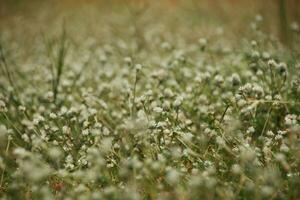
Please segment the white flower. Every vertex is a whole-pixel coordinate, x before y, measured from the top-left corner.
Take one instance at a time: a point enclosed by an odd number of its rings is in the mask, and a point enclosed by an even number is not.
[[[259,14],[255,16],[255,20],[259,22],[261,22],[263,19],[263,17]]]
[[[285,153],[289,152],[289,147],[284,143],[282,143],[280,147],[280,151],[285,152]]]
[[[252,46],[255,47],[257,46],[257,42],[254,40],[252,40],[251,43]]]
[[[254,127],[252,126],[248,128],[247,131],[248,134],[253,134],[255,131]]]
[[[107,153],[111,150],[112,146],[112,142],[113,138],[109,137],[104,138],[102,139],[100,148],[102,149],[100,149],[103,153]]]
[[[63,126],[62,129],[63,134],[70,134],[71,132],[71,128],[67,126]]]
[[[139,71],[144,67],[140,64],[136,64],[135,67],[136,70]]]
[[[7,110],[6,105],[4,101],[0,100],[0,112],[6,112]]]
[[[27,134],[22,134],[22,136],[21,136],[24,141],[26,142],[30,142],[30,140]]]
[[[241,149],[240,158],[244,161],[253,161],[253,160],[256,156],[256,154],[254,150],[248,147],[242,147]]]
[[[205,38],[200,38],[198,41],[199,44],[202,50],[207,46],[207,39]]]
[[[54,97],[54,93],[51,91],[50,91],[46,93],[46,97],[49,101],[53,101]]]
[[[5,167],[5,164],[2,157],[0,155],[0,168],[2,171]]]
[[[287,65],[286,63],[282,62],[281,62],[276,66],[276,70],[281,74],[286,74],[288,70]]]
[[[0,138],[1,140],[5,138],[8,134],[8,131],[5,125],[1,124],[3,125],[0,125]]]
[[[285,116],[285,124],[289,126],[296,125],[297,123],[297,115],[293,114],[289,114]]]
[[[18,110],[21,112],[25,112],[26,111],[26,107],[25,107],[21,105],[19,107],[18,105]]]
[[[178,107],[182,104],[183,98],[182,96],[178,96],[174,102],[174,106],[177,107]]]
[[[89,130],[87,129],[85,129],[82,131],[82,135],[86,136],[89,135]]]
[[[272,59],[268,61],[268,63],[269,67],[273,68],[277,66],[277,64],[275,60]]]
[[[267,131],[266,135],[271,137],[275,135],[274,134],[273,132],[269,130],[270,131]]]
[[[299,30],[299,26],[297,22],[292,22],[290,26],[292,28],[290,29],[296,32],[300,31]]]
[[[132,63],[132,59],[130,57],[126,57],[125,56],[124,61],[127,65],[131,65]]]
[[[49,115],[51,119],[56,119],[57,117],[57,115],[56,114],[51,112]]]
[[[226,143],[225,142],[223,138],[219,136],[217,136],[216,139],[216,143],[221,146],[225,146]]]
[[[168,171],[166,175],[166,179],[168,183],[172,185],[178,183],[180,180],[180,174],[177,170],[173,169],[172,169]]]
[[[163,111],[164,110],[160,107],[156,107],[152,110],[157,113],[162,113]]]
[[[189,132],[187,133],[182,134],[182,138],[186,141],[191,142],[194,136],[192,133]]]
[[[236,164],[234,164],[233,166],[232,164],[231,170],[233,174],[240,174],[242,170],[240,165]]]
[[[62,154],[61,150],[57,147],[53,147],[48,149],[48,153],[51,158],[55,160],[58,160],[62,155]]]
[[[231,81],[233,85],[239,85],[241,82],[240,76],[238,74],[234,73],[233,73],[231,77]]]

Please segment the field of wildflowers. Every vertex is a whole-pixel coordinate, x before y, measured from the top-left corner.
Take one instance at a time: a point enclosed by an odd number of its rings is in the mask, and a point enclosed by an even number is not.
[[[266,21],[271,19],[261,13],[248,13],[235,20],[237,11],[232,10],[222,17],[210,14],[188,3],[178,6],[176,1],[168,1],[164,6],[150,5],[141,2],[137,5],[115,4],[109,7],[98,7],[93,4],[66,9],[49,7],[46,15],[47,5],[37,5],[44,8],[23,14],[18,13],[0,22],[0,198],[4,200],[28,199],[47,200],[96,200],[101,199],[118,200],[143,200],[252,199],[300,199],[300,32],[298,23],[291,20],[284,21],[285,31],[278,33]]]

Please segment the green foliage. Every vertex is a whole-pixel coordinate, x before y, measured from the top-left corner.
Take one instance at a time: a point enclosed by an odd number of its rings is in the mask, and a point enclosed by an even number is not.
[[[33,50],[14,41],[11,32],[2,38],[6,45],[0,43],[1,74],[0,83],[0,186],[2,199],[227,199],[299,199],[300,161],[300,62],[299,47],[288,48],[261,29],[263,18],[258,14],[250,25],[244,37],[233,40],[225,35],[223,29],[195,34],[188,25],[179,20],[176,29],[170,18],[161,21],[152,13],[144,10],[138,14],[118,13],[102,24],[105,30],[101,38],[93,37],[82,37],[84,30],[78,28],[77,24],[68,24],[68,35],[64,27],[61,36],[40,35],[32,40]],[[299,41],[299,35],[295,33],[294,38]],[[73,29],[79,32],[74,35]]]

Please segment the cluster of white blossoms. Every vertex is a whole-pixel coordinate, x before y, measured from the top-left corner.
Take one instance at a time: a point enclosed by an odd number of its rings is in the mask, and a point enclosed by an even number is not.
[[[283,46],[271,36],[261,31],[262,17],[258,15],[252,24],[248,39],[237,41],[238,47],[226,40],[221,29],[209,34],[196,35],[198,39],[191,39],[189,25],[181,23],[176,34],[166,21],[143,26],[129,23],[132,17],[111,19],[112,23],[117,19],[127,27],[121,37],[111,26],[101,39],[90,37],[86,39],[74,38],[68,33],[45,45],[44,36],[33,39],[35,46],[28,57],[27,48],[13,42],[13,38],[3,36],[1,68],[6,70],[0,76],[0,199],[78,199],[82,200],[103,199],[286,199],[296,199],[300,197],[300,66],[299,45],[291,50]],[[294,37],[299,41],[298,24],[292,24]],[[143,19],[151,21],[151,17],[146,13]]]

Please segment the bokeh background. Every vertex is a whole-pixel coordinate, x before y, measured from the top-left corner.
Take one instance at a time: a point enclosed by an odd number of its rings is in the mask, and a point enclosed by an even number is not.
[[[285,43],[289,38],[289,27],[300,23],[300,0],[193,0],[42,0],[0,0],[0,28],[4,31],[8,31],[17,38],[28,37],[33,37],[41,33],[53,34],[57,33],[62,24],[66,24],[73,36],[77,36],[88,37],[86,36],[100,37],[105,36],[104,32],[111,32],[112,28],[116,34],[124,35],[133,23],[137,27],[149,27],[155,23],[163,25],[166,23],[171,24],[175,32],[187,32],[193,39],[193,31],[196,35],[200,32],[208,32],[219,27],[226,35],[233,38],[238,37],[242,37],[253,18],[258,14],[263,16],[262,29],[276,36]]]

